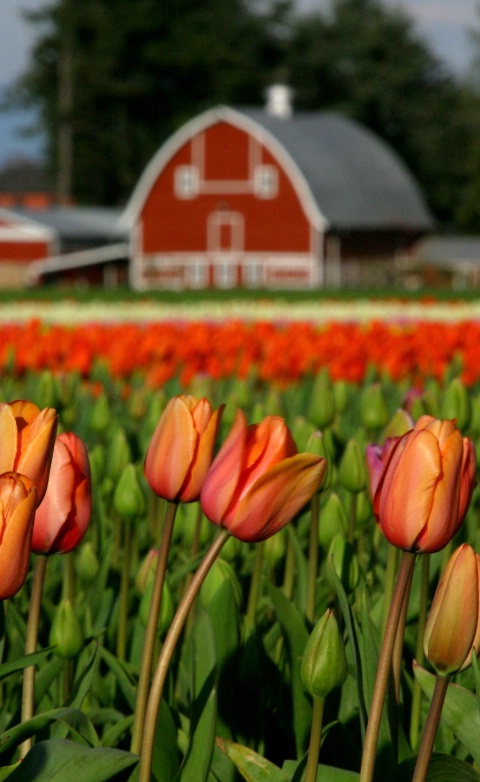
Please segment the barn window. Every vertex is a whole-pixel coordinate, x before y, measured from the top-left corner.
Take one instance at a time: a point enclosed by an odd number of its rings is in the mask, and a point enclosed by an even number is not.
[[[254,177],[254,184],[255,194],[260,198],[273,198],[277,195],[278,189],[278,171],[273,165],[260,165],[255,168]]]
[[[175,193],[178,198],[185,199],[195,198],[199,191],[199,179],[198,170],[195,166],[187,165],[180,165],[175,170]]]

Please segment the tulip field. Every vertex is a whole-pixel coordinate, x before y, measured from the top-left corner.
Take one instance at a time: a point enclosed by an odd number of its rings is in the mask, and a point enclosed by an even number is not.
[[[426,782],[480,782],[480,492],[477,481],[480,440],[480,307],[473,301],[400,300],[230,303],[163,304],[146,299],[133,302],[27,302],[0,305],[0,782]]]

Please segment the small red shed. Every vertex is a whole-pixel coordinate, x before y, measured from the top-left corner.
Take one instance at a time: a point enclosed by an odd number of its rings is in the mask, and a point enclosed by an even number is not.
[[[350,256],[358,260],[367,257],[391,258],[432,227],[432,221],[415,180],[395,154],[382,140],[354,121],[333,113],[271,115],[260,109],[235,110],[224,106],[205,112],[184,125],[164,144],[148,165],[135,188],[122,220],[131,240],[130,283],[136,289],[163,288],[310,287],[328,284],[338,272],[338,262]]]
[[[17,287],[23,285],[26,271],[29,264],[33,261],[45,259],[54,253],[57,245],[57,238],[54,231],[27,218],[4,209],[0,208],[0,288]]]

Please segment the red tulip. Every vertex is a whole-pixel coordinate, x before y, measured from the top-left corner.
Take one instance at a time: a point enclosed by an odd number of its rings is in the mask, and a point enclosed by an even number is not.
[[[55,410],[51,408],[46,408],[42,411],[34,404],[25,400],[18,400],[11,403],[0,403],[0,438],[2,445],[0,452],[0,473],[11,472],[18,472],[29,477],[35,485],[37,490],[37,503],[41,502],[46,490],[55,440],[58,418]]]
[[[474,649],[477,655],[480,651],[480,614],[479,610],[480,592],[480,558],[469,545],[463,544],[451,555],[444,573],[437,587],[428,616],[424,636],[424,650],[427,658],[439,674],[446,675],[462,670],[471,664],[471,654]]]
[[[32,550],[39,554],[66,553],[75,548],[83,539],[89,524],[92,506],[90,469],[87,450],[82,440],[72,432],[61,434],[56,438],[48,487],[44,499],[36,511],[32,542]]]
[[[401,549],[418,552],[434,552],[444,547],[458,530],[464,519],[475,484],[476,459],[474,446],[469,438],[463,437],[453,421],[441,421],[425,415],[418,420],[414,428],[396,440],[385,455],[384,467],[381,475],[374,478],[377,482],[373,500],[373,507],[376,518],[387,540]]]
[[[191,502],[198,499],[205,478],[211,463],[214,445],[224,405],[214,412],[207,398],[198,399],[189,395],[180,395],[171,399],[167,404],[161,416],[154,433],[145,459],[144,472],[149,485],[156,494],[173,502]]]
[[[0,475],[0,599],[10,598],[22,587],[28,573],[33,525],[36,506],[36,487],[28,477],[16,473],[11,472]]]
[[[291,434],[283,419],[276,416],[267,416],[261,423],[248,426],[243,412],[238,410],[230,433],[210,468],[201,493],[201,503],[203,511],[212,522],[226,529],[234,536],[245,541],[261,541],[274,534],[288,523],[312,497],[319,488],[326,469],[326,459],[310,453],[298,454]]]

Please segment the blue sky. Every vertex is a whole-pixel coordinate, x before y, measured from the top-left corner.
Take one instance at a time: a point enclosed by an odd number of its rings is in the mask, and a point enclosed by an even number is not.
[[[480,33],[480,15],[476,12],[478,0],[383,0],[388,6],[400,8],[414,20],[418,32],[427,42],[435,54],[457,73],[466,73],[471,64],[473,51],[468,30],[477,29]],[[46,5],[48,0],[0,0],[0,94],[20,75],[27,65],[30,50],[34,41],[32,27],[22,19],[22,9],[37,9]],[[0,113],[0,168],[9,159],[20,156],[32,156],[37,158],[41,155],[42,143],[41,135],[24,138],[21,131],[22,126],[35,124],[33,114],[24,116],[16,112]],[[329,0],[297,0],[298,4],[308,10],[317,8],[322,11],[328,8]]]

